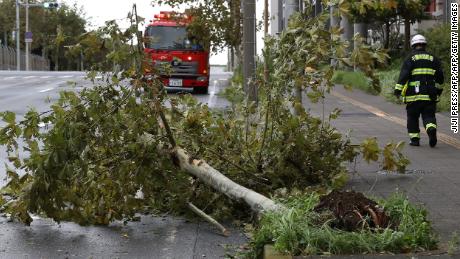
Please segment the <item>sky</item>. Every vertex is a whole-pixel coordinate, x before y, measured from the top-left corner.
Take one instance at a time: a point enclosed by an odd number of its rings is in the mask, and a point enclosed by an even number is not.
[[[136,3],[137,7],[138,15],[144,17],[147,21],[154,17],[152,16],[162,11],[174,10],[170,7],[166,6],[151,6],[151,0],[64,0],[62,1],[72,5],[75,3],[84,10],[92,28],[95,28],[103,25],[105,21],[114,19],[121,23],[122,28],[123,26],[123,20],[132,9],[133,4]],[[227,64],[227,52],[225,51],[216,55],[212,55],[210,62],[212,64]],[[257,2],[257,18],[261,19],[263,8],[263,2],[259,0]],[[258,50],[262,43],[261,34],[258,37]],[[128,27],[127,21],[124,26]]]

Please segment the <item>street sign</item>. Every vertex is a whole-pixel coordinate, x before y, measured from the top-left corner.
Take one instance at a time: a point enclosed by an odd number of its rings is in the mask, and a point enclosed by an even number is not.
[[[31,32],[25,32],[25,41],[26,43],[30,43],[33,42],[33,33]]]

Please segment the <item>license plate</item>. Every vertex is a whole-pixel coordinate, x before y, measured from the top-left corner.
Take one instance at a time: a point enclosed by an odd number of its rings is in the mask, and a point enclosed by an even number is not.
[[[181,87],[183,86],[183,82],[182,79],[170,79],[169,82],[169,86],[177,87]]]

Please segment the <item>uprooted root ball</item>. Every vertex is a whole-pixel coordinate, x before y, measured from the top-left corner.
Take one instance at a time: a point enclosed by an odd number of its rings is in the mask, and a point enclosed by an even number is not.
[[[389,218],[385,213],[383,209],[379,207],[376,202],[367,198],[361,193],[353,191],[337,191],[335,190],[327,195],[321,197],[319,204],[315,207],[315,211],[320,212],[327,210],[331,211],[334,216],[334,220],[332,220],[331,225],[332,227],[349,231],[353,231],[364,227],[373,228],[384,228],[389,226]]]

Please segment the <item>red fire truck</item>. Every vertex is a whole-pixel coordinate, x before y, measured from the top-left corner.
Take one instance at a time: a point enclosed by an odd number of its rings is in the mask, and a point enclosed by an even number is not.
[[[146,54],[151,56],[153,65],[156,70],[160,72],[162,81],[168,89],[192,89],[196,93],[206,94],[208,92],[210,67],[209,64],[209,53],[197,40],[188,33],[186,27],[191,21],[190,17],[184,14],[179,14],[172,12],[160,12],[160,14],[154,16],[154,19],[147,27],[144,34],[146,38],[145,49]],[[163,69],[168,66],[171,69]]]

